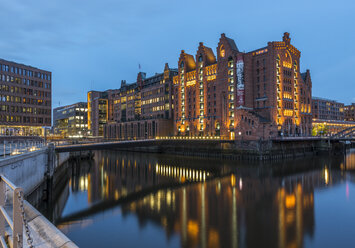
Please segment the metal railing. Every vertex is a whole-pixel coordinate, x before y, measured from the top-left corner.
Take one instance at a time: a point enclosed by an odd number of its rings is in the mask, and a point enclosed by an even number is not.
[[[29,247],[33,247],[32,243],[33,241],[31,237],[30,232],[27,221],[25,217],[25,213],[23,203],[23,192],[22,188],[15,186],[12,182],[2,175],[0,175],[0,242],[2,247],[5,248],[9,247],[5,239],[5,228],[7,223],[10,228],[12,232],[12,248],[23,248],[23,228],[25,228],[27,238],[27,242]],[[12,217],[6,212],[5,206],[7,199],[7,187],[12,193]]]
[[[5,158],[9,156],[12,156],[21,154],[38,150],[45,146],[46,146],[45,142],[37,141],[25,141],[11,142],[3,141],[3,142],[0,146],[0,158]]]

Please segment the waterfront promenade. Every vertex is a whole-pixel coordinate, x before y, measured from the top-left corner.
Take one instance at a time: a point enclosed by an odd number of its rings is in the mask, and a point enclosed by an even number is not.
[[[51,186],[56,186],[49,184],[58,171],[64,166],[69,157],[69,153],[54,154],[53,144],[48,146],[41,142],[37,141],[11,140],[4,143],[4,152],[0,158],[0,239],[3,248],[8,246],[17,248],[24,247],[78,247],[72,242],[29,203],[24,199],[28,199],[35,204],[43,201]],[[7,224],[5,226],[5,219]]]

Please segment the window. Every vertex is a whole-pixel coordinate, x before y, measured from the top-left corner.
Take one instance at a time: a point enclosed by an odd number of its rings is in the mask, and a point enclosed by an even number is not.
[[[221,45],[220,50],[220,55],[221,57],[225,57],[225,50],[224,45]]]

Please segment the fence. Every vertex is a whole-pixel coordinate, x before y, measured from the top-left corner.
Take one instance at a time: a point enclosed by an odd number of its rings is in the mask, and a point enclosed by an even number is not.
[[[33,241],[30,236],[30,232],[27,221],[25,217],[25,213],[23,205],[23,192],[22,188],[16,186],[4,176],[0,174],[0,238],[0,242],[3,248],[9,247],[5,239],[5,231],[6,223],[10,227],[12,234],[12,240],[7,240],[10,242],[12,241],[12,248],[23,248],[23,228],[25,228],[25,232],[27,237],[27,242],[29,247],[33,247],[32,243]],[[5,207],[7,200],[7,187],[12,193],[12,216],[6,211]]]
[[[45,146],[45,142],[41,141],[10,141],[12,142],[3,141],[3,144],[0,144],[0,158],[5,158],[8,156],[18,155],[24,153],[38,150]]]

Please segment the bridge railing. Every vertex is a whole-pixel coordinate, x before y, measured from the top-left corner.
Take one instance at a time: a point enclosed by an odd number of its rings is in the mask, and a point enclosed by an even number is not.
[[[5,231],[6,223],[10,227],[12,234],[12,248],[23,248],[23,228],[25,227],[26,234],[29,247],[33,247],[32,243],[32,239],[30,236],[30,232],[27,221],[25,218],[25,214],[23,204],[23,192],[22,188],[16,186],[8,179],[4,176],[0,174],[0,242],[2,247],[9,247],[6,241],[5,236]],[[7,187],[12,193],[12,216],[6,211],[5,207],[7,199]]]
[[[336,133],[331,136],[335,138],[337,137],[340,138],[348,136],[355,136],[355,126],[351,127],[350,127],[343,129],[343,130]]]
[[[47,145],[44,141],[15,141],[17,142],[12,141],[8,141],[4,140],[3,143],[0,143],[0,158],[5,158],[9,156],[12,156],[21,154],[38,150]]]

